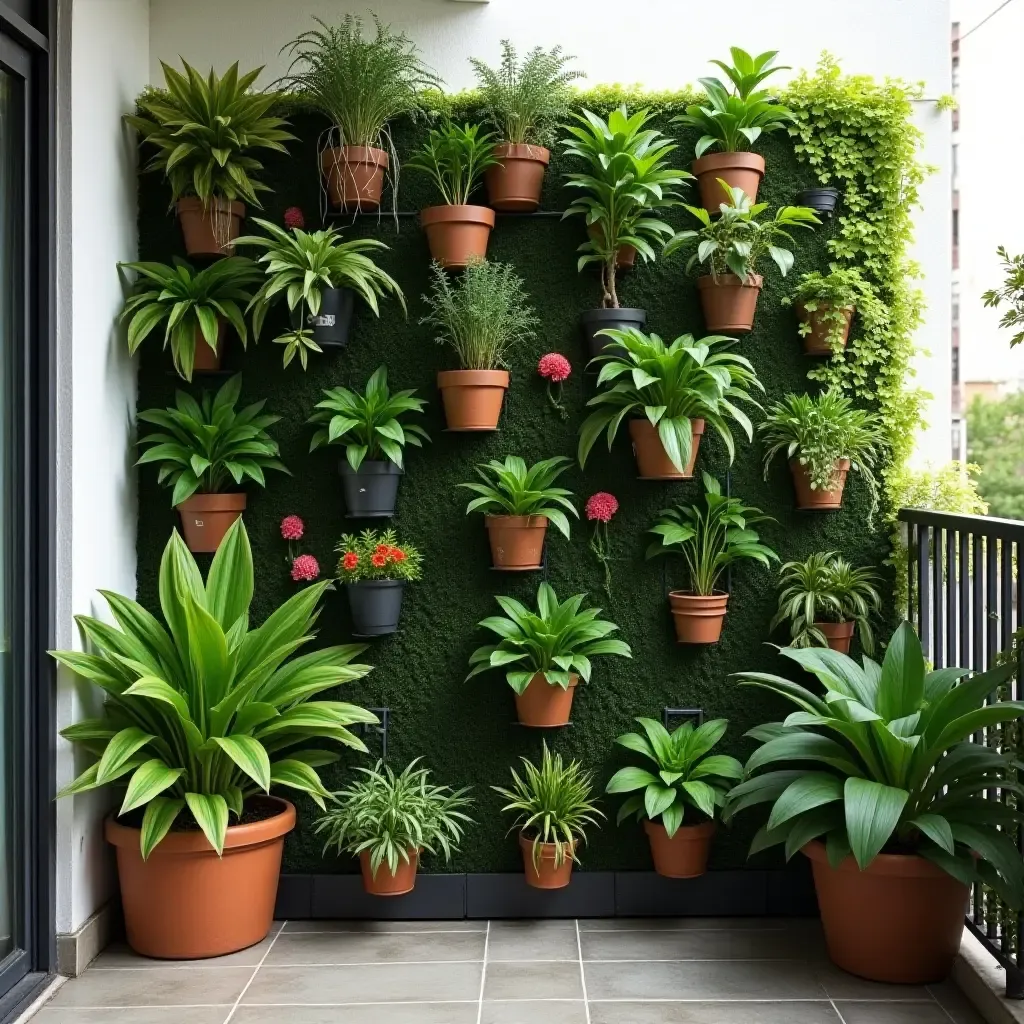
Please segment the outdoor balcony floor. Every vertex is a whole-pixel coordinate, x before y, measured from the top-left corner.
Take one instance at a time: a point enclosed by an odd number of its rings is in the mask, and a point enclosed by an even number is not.
[[[195,962],[150,961],[117,946],[101,954],[85,974],[64,984],[34,1019],[35,1024],[520,1024],[908,1024],[981,1024],[981,1019],[952,984],[913,988],[873,984],[845,974],[828,963],[818,922],[740,919],[411,922],[278,922],[264,943],[218,960]]]

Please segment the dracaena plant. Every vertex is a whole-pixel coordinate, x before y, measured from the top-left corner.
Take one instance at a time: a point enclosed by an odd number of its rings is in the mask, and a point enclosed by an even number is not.
[[[846,655],[823,648],[783,648],[780,653],[817,678],[824,692],[813,692],[798,682],[761,672],[743,672],[735,676],[741,685],[763,688],[797,707],[784,722],[760,726],[747,734],[762,744],[746,762],[746,780],[731,792],[726,817],[753,805],[772,804],[768,820],[754,838],[750,853],[783,844],[787,859],[814,839],[823,839],[833,868],[852,855],[859,869],[866,869],[879,853],[916,854],[927,858],[961,882],[990,885],[1014,907],[1020,906],[1024,889],[1024,862],[1012,837],[1023,816],[1018,809],[984,797],[985,791],[998,789],[1019,801],[1024,795],[1012,753],[971,741],[973,736],[1024,715],[1024,702],[987,700],[1015,674],[1014,662],[975,675],[960,667],[930,671],[913,627],[904,621],[890,639],[881,666],[865,656],[861,665]]]
[[[340,746],[365,752],[364,743],[347,727],[377,721],[375,715],[353,704],[317,696],[365,676],[371,667],[353,662],[365,645],[342,645],[292,657],[314,637],[320,602],[330,582],[316,583],[293,596],[255,628],[249,628],[254,585],[252,554],[242,520],[234,522],[213,558],[206,582],[176,531],[164,550],[159,572],[160,619],[135,602],[116,593],[103,592],[116,626],[85,615],[76,617],[87,651],[53,651],[53,658],[106,694],[102,717],[79,721],[61,734],[84,749],[96,760],[59,796],[110,786],[118,791],[119,815],[141,812],[141,853],[146,859],[176,822],[194,820],[220,855],[229,823],[239,821],[249,800],[280,786],[305,792],[322,808],[328,795],[315,769],[338,760]]]
[[[221,78],[211,69],[206,79],[183,60],[185,75],[162,62],[166,88],[146,90],[137,102],[137,113],[125,115],[125,121],[138,130],[143,143],[157,150],[142,170],[163,172],[171,186],[172,200],[194,195],[207,206],[213,197],[231,201],[242,199],[260,208],[257,192],[270,189],[252,176],[264,170],[262,164],[250,153],[258,148],[287,153],[284,143],[296,137],[284,130],[287,121],[270,113],[279,97],[276,93],[249,91],[262,67],[240,76],[235,62]]]
[[[155,463],[159,465],[158,482],[173,489],[171,503],[176,506],[196,493],[223,493],[230,485],[241,486],[248,480],[265,487],[265,472],[271,470],[291,473],[279,458],[279,446],[266,430],[281,418],[263,412],[264,399],[236,411],[241,389],[241,374],[229,379],[214,395],[206,390],[198,401],[186,392],[176,391],[175,407],[140,411],[138,420],[158,427],[157,431],[140,437],[138,443],[146,448],[136,465]]]
[[[425,429],[418,424],[400,422],[410,413],[421,413],[426,404],[425,400],[415,397],[415,391],[410,389],[392,393],[388,387],[386,366],[381,365],[368,380],[364,395],[343,387],[328,389],[308,422],[317,426],[310,445],[310,452],[325,444],[345,444],[346,458],[353,471],[358,471],[365,458],[371,461],[388,460],[403,467],[403,450],[406,444],[422,447],[422,442],[429,439]]]
[[[669,837],[673,836],[686,819],[687,810],[698,813],[698,821],[715,818],[735,780],[742,779],[743,768],[740,762],[731,756],[709,754],[726,732],[728,720],[718,719],[704,723],[695,728],[692,722],[684,722],[671,733],[657,720],[640,717],[634,720],[643,728],[645,736],[631,731],[618,737],[616,743],[643,756],[655,768],[625,767],[613,774],[605,789],[608,794],[630,794],[620,807],[617,817],[617,824],[634,815],[638,821],[660,819]]]
[[[573,116],[578,123],[564,126],[571,136],[562,142],[566,156],[576,157],[586,165],[586,170],[567,174],[567,186],[587,193],[570,204],[563,216],[583,215],[590,238],[579,247],[578,269],[595,263],[601,269],[602,307],[619,307],[616,261],[620,247],[633,246],[643,261],[655,260],[655,245],[664,243],[674,232],[656,213],[679,204],[677,187],[693,176],[688,172],[671,168],[667,158],[676,146],[659,132],[647,126],[652,116],[649,110],[641,110],[630,116],[624,106],[612,111],[607,120],[587,110]]]
[[[481,126],[467,124],[460,126],[447,120],[442,126],[431,129],[420,151],[407,161],[406,166],[427,174],[435,184],[444,205],[465,205],[469,203],[470,195],[482,179],[484,171],[497,162],[494,153],[495,144],[492,133],[482,131]]]
[[[761,543],[758,533],[751,528],[754,524],[771,520],[761,510],[744,504],[740,499],[722,494],[720,482],[705,472],[702,478],[705,490],[703,505],[677,505],[660,513],[658,521],[649,531],[660,538],[648,547],[647,558],[671,554],[682,556],[687,566],[692,594],[711,596],[723,571],[740,560],[751,559],[767,567],[779,558],[774,550]]]
[[[578,594],[560,603],[550,584],[542,583],[538,589],[536,613],[513,598],[501,596],[494,598],[506,615],[488,617],[478,624],[501,638],[499,644],[482,646],[471,654],[468,679],[493,668],[511,666],[505,678],[516,693],[522,694],[535,675],[541,675],[548,684],[568,689],[573,673],[589,683],[592,668],[590,658],[600,655],[615,655],[631,658],[631,649],[625,642],[609,636],[619,629],[615,624],[599,618],[601,608],[580,609],[586,595]]]
[[[599,391],[587,404],[595,409],[579,427],[578,458],[582,468],[601,432],[605,431],[609,452],[620,426],[625,418],[645,416],[655,427],[670,461],[683,474],[691,459],[693,419],[702,419],[722,438],[732,462],[736,451],[730,421],[738,425],[750,440],[754,429],[740,402],[761,408],[749,392],[764,389],[748,359],[728,349],[736,344],[736,339],[715,335],[696,341],[691,334],[682,335],[667,345],[659,336],[631,328],[624,330],[605,329],[597,333],[612,339],[605,353],[591,362],[601,365],[597,383]]]

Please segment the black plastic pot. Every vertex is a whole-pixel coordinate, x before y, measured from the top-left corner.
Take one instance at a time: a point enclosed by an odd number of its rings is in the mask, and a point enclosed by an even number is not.
[[[803,190],[796,196],[796,205],[808,207],[825,217],[831,217],[835,212],[839,198],[839,191],[834,188],[816,188]]]
[[[353,471],[346,459],[339,462],[339,471],[342,478],[344,497],[348,518],[386,518],[394,515],[398,486],[402,470],[391,461],[364,461],[358,471]]]
[[[343,348],[347,345],[354,305],[354,292],[347,288],[321,288],[321,303],[317,317],[309,316],[304,304],[291,312],[292,326],[296,328],[302,326],[302,314],[307,313],[305,326],[312,328],[314,342],[322,348]]]
[[[397,632],[403,597],[404,581],[382,580],[366,580],[345,584],[353,622],[353,634],[360,636],[379,636]]]
[[[598,336],[596,332],[606,329],[624,329],[632,327],[642,330],[646,323],[646,310],[638,308],[621,307],[623,308],[602,308],[587,310],[580,315],[580,327],[588,354],[588,359],[592,359],[602,354],[606,347],[611,344],[611,339],[605,336]]]

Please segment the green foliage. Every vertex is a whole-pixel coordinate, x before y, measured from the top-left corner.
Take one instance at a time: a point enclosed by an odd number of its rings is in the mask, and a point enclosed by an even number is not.
[[[643,727],[646,736],[631,732],[618,736],[616,743],[645,757],[656,766],[657,775],[645,768],[625,767],[616,772],[607,784],[606,794],[631,793],[618,810],[617,824],[633,815],[638,820],[660,818],[670,839],[683,823],[687,806],[695,808],[703,818],[715,819],[717,809],[723,806],[734,781],[742,778],[743,768],[739,761],[729,755],[709,755],[723,736],[728,724],[723,718],[709,721],[694,729],[692,722],[683,723],[670,734],[657,720],[639,717],[635,721]]]
[[[383,863],[394,876],[401,862],[408,863],[410,855],[424,849],[433,855],[441,854],[447,863],[459,846],[466,826],[473,821],[464,811],[473,802],[468,798],[469,786],[456,790],[429,782],[430,770],[417,766],[417,757],[399,774],[379,760],[373,769],[356,767],[363,777],[333,795],[339,806],[331,809],[317,821],[316,834],[327,834],[324,850],[359,855],[368,851],[373,878]]]
[[[1009,343],[1012,347],[1024,341],[1024,254],[1011,257],[1005,247],[999,246],[997,252],[1002,260],[1006,276],[1003,283],[999,288],[986,291],[983,295],[984,306],[998,308],[1005,303],[1010,307],[1002,316],[999,326],[1016,332]]]
[[[875,325],[888,315],[874,289],[865,280],[857,269],[831,264],[828,274],[812,271],[802,275],[792,295],[783,298],[783,304],[801,303],[807,313],[817,313],[816,321],[826,325],[827,331],[826,337],[835,354],[840,352],[846,324],[844,311],[854,309],[866,324]],[[799,328],[800,336],[807,336],[813,331],[809,319],[802,319]]]
[[[365,751],[365,746],[347,727],[357,723],[377,723],[375,715],[353,704],[311,698],[365,676],[371,667],[352,663],[366,645],[329,647],[287,660],[314,637],[320,602],[331,583],[316,583],[294,595],[255,629],[249,629],[254,586],[252,555],[241,518],[235,521],[214,556],[205,585],[193,557],[175,531],[166,545],[160,567],[160,605],[166,627],[135,601],[103,591],[117,627],[85,615],[75,617],[89,652],[55,651],[50,654],[72,672],[102,689],[106,697],[102,718],[84,720],[62,731],[63,737],[80,745],[97,760],[58,796],[64,796],[113,784],[125,791],[118,815],[145,807],[140,836],[142,857],[147,858],[186,808],[220,855],[231,816],[239,820],[247,800],[278,785],[305,792],[323,809],[327,793],[315,768],[338,761],[337,745]]]
[[[994,400],[978,395],[973,398],[967,410],[967,453],[971,463],[976,464],[979,472],[977,489],[991,516],[1024,520],[1024,395],[1023,391]]]
[[[465,205],[469,203],[470,196],[482,178],[485,170],[496,163],[493,133],[482,132],[480,125],[465,124],[461,127],[447,120],[441,127],[431,129],[423,147],[406,162],[408,168],[420,171],[430,176],[445,205]]]
[[[344,534],[335,549],[339,557],[337,570],[339,582],[348,583],[366,580],[399,580],[411,582],[421,579],[422,573],[422,556],[416,547],[409,544],[398,545],[396,532],[392,527],[382,531],[367,529],[356,535]]]
[[[547,683],[567,689],[571,682],[570,675],[576,672],[586,683],[590,680],[592,668],[590,658],[604,654],[631,657],[630,646],[623,641],[609,638],[609,634],[619,629],[615,624],[598,618],[601,608],[580,609],[586,595],[580,593],[560,603],[550,584],[542,583],[537,592],[537,613],[532,612],[515,599],[499,595],[495,599],[506,615],[488,617],[477,624],[501,637],[499,645],[481,646],[469,658],[471,669],[467,679],[490,669],[508,665],[521,666],[507,671],[506,678],[515,692],[521,694],[536,674],[541,674]]]

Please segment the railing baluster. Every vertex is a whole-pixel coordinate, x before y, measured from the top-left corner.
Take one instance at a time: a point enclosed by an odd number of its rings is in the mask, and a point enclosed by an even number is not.
[[[944,560],[946,604],[946,666],[958,666],[957,655],[958,594],[957,585],[957,564],[956,551],[958,532],[950,530],[946,532],[946,543]]]
[[[918,617],[917,626],[923,649],[927,652],[929,648],[929,611],[931,602],[930,587],[930,579],[928,571],[931,529],[925,525],[918,528],[917,539],[917,576],[918,598],[917,603]]]
[[[932,572],[932,611],[933,633],[930,651],[933,666],[937,669],[945,667],[944,660],[943,603],[944,536],[946,531],[937,527],[932,530],[931,568]]]

